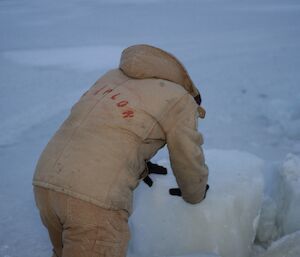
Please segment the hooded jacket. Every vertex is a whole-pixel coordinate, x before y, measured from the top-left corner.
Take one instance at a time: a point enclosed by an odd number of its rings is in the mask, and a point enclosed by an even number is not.
[[[167,144],[170,157],[171,166],[184,200],[191,203],[198,203],[203,199],[208,176],[208,172],[201,146],[203,142],[201,134],[197,131],[198,107],[194,99],[199,93],[182,64],[175,57],[160,49],[146,45],[137,45],[125,49],[122,54],[119,69],[111,70],[99,79],[80,99],[72,108],[70,114],[49,142],[41,155],[37,165],[33,180],[33,185],[55,190],[108,209],[122,209],[132,213],[132,195],[139,182],[145,175],[145,162],[153,157],[160,148]]]

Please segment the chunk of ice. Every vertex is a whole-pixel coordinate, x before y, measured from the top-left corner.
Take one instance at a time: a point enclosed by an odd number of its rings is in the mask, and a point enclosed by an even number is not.
[[[177,256],[203,252],[212,252],[224,257],[245,257],[249,256],[255,235],[263,197],[263,178],[261,172],[264,162],[259,158],[251,154],[238,151],[210,150],[205,153],[210,172],[209,179],[210,188],[204,201],[196,205],[191,205],[183,201],[182,197],[176,197],[168,195],[168,189],[177,186],[174,178],[170,171],[169,161],[162,159],[159,163],[166,166],[170,172],[167,176],[157,175],[150,175],[154,181],[154,187],[150,188],[142,183],[135,192],[134,211],[130,221],[132,237],[128,251],[133,255],[141,257],[168,256]]]
[[[261,214],[257,230],[256,240],[260,243],[264,245],[268,245],[271,241],[277,238],[278,234],[278,228],[276,222],[277,217],[278,209],[276,202],[271,198],[268,196],[266,196],[263,203]]]
[[[300,231],[299,231],[292,234],[284,236],[284,237],[278,240],[273,243],[272,244],[264,254],[258,256],[261,257],[299,257],[300,255]]]
[[[280,173],[281,179],[280,191],[281,195],[279,218],[278,219],[279,227],[282,235],[286,235],[296,231],[300,229],[300,158],[297,156],[292,154],[288,154],[284,163],[282,169]]]

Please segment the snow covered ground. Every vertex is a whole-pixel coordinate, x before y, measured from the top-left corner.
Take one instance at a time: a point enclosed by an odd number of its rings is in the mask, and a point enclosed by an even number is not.
[[[122,49],[136,43],[152,44],[172,52],[185,64],[203,96],[203,104],[207,111],[207,118],[198,125],[205,138],[205,149],[221,149],[225,155],[235,151],[238,158],[241,152],[255,155],[264,160],[263,176],[265,184],[264,193],[264,203],[259,222],[256,242],[265,247],[271,244],[270,249],[261,255],[277,257],[276,245],[285,243],[282,249],[296,249],[288,256],[297,257],[299,234],[288,235],[299,230],[300,137],[300,3],[296,0],[228,0],[224,1],[218,0],[93,0],[39,1],[1,0],[0,5],[0,160],[1,167],[0,188],[0,257],[50,257],[50,247],[46,232],[42,227],[32,197],[31,179],[37,158],[51,136],[68,113],[71,106],[105,71],[116,66]],[[169,157],[164,149],[155,157],[156,161],[164,161]],[[233,167],[237,170],[243,170],[243,164],[234,167],[231,157],[223,167]],[[209,198],[216,197],[213,187],[210,196],[199,208],[209,205]],[[218,164],[221,159],[209,158],[209,167]],[[206,255],[194,254],[185,256],[214,256],[203,249]],[[271,241],[288,234],[276,244]],[[185,208],[183,204],[176,207],[184,213]],[[215,178],[212,173],[212,183]]]

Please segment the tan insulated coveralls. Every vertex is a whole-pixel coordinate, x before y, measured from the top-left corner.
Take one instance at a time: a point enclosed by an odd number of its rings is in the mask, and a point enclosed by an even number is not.
[[[118,217],[125,222],[132,211],[132,195],[139,182],[145,175],[145,161],[150,160],[160,148],[167,144],[170,156],[171,166],[184,200],[190,203],[198,203],[203,199],[208,173],[201,146],[203,142],[201,134],[197,131],[198,107],[194,99],[199,93],[182,64],[173,56],[157,48],[145,45],[136,45],[123,50],[119,69],[111,70],[99,79],[80,99],[72,108],[71,113],[47,145],[38,162],[33,180],[36,190],[49,189],[50,193],[39,193],[50,202],[59,196],[72,198],[71,202],[77,200],[82,204],[86,204],[95,209],[96,207],[104,211],[117,211],[119,215],[113,215],[109,218]],[[120,249],[118,253],[98,256],[125,256]],[[123,228],[123,237],[128,237],[128,229]],[[43,209],[41,200],[37,200],[39,210]],[[61,217],[60,222],[64,225],[65,220]],[[78,208],[79,217],[83,208]],[[94,247],[102,240],[98,238]],[[75,256],[92,256],[90,255],[71,255]]]

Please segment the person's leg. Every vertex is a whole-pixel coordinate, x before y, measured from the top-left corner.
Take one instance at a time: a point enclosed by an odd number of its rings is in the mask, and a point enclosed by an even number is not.
[[[61,257],[62,255],[62,226],[59,219],[55,213],[54,212],[49,199],[49,195],[51,192],[47,189],[39,187],[34,187],[34,192],[36,204],[39,210],[41,219],[45,227],[47,228],[49,235],[53,248],[53,253],[52,257]]]
[[[128,244],[130,237],[128,222],[128,213],[121,210],[117,211],[111,210],[105,210],[106,214],[106,219],[100,220],[99,224],[101,224],[102,228],[98,233],[98,237],[97,237],[93,251],[94,256],[100,257],[104,256],[106,257],[110,256],[121,257],[126,257],[127,250]]]
[[[64,224],[63,237],[63,257],[126,257],[127,247],[130,236],[129,234],[128,221],[128,216],[127,212],[121,210],[119,211],[114,211],[101,208],[84,201],[70,197],[68,204],[68,216]]]

